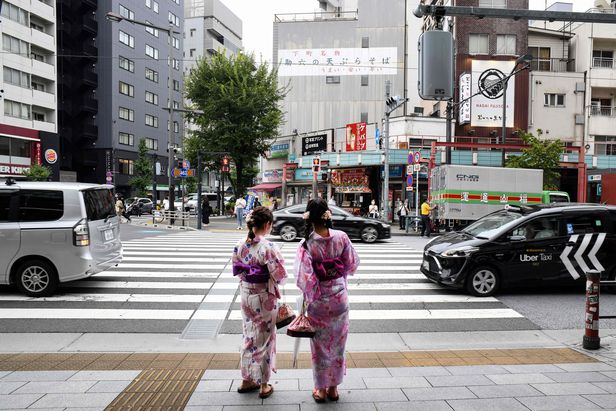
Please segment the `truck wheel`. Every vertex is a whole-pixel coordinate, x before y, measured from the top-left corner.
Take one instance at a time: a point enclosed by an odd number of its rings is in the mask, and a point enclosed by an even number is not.
[[[297,230],[294,226],[290,224],[287,224],[280,228],[280,235],[282,239],[283,240],[289,242],[293,241],[297,238],[298,234]]]
[[[34,259],[23,262],[16,268],[14,280],[19,290],[26,295],[34,297],[43,297],[52,295],[58,284],[58,279],[54,266],[43,260]]]
[[[494,295],[500,286],[500,277],[497,271],[493,268],[489,266],[479,266],[472,270],[466,280],[466,290],[472,295],[480,297],[488,297]]]

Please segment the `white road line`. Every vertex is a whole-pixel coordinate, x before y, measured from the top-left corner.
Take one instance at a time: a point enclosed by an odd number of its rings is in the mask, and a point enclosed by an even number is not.
[[[0,319],[70,319],[121,320],[188,320],[192,314],[194,310],[172,310],[140,309],[90,309],[36,308],[6,308],[0,310]]]
[[[129,278],[134,277],[171,278],[201,278],[210,280],[215,279],[220,275],[217,273],[195,272],[186,272],[180,271],[176,272],[166,271],[122,271],[115,269],[106,271],[93,275],[92,278],[99,277],[125,277]]]
[[[159,255],[157,256],[148,256],[144,257],[132,256],[123,256],[123,262],[136,261],[141,261],[164,262],[184,262],[188,260],[184,257],[163,257]],[[195,262],[225,263],[229,261],[229,257],[195,257],[190,259],[190,261]]]
[[[425,283],[391,283],[369,284],[349,284],[349,291],[358,290],[433,290],[431,289],[443,290],[442,287],[432,283],[427,282]],[[224,282],[226,283],[216,282],[216,288],[220,289],[233,290],[239,286],[239,282]],[[282,287],[286,291],[292,291],[297,290],[296,284],[288,283]]]
[[[17,294],[5,295],[0,295],[0,301],[11,301],[46,302],[123,302],[146,303],[150,302],[159,303],[199,303],[204,299],[204,295],[176,294],[108,294],[105,293],[101,294],[72,294],[56,295],[51,297],[37,298]],[[223,298],[228,296],[219,296]]]
[[[170,264],[142,263],[135,263],[127,262],[125,263],[121,263],[118,267],[128,268],[133,269],[160,269],[165,270],[169,269],[182,270],[198,270],[202,269],[207,270],[207,269],[214,270],[222,270],[227,264]]]
[[[129,281],[125,282],[119,281],[93,281],[77,281],[64,284],[65,287],[80,288],[125,288],[148,289],[192,289],[207,290],[211,288],[212,284],[211,282],[145,282]]]
[[[349,302],[352,304],[365,304],[369,303],[390,304],[434,303],[498,303],[499,301],[493,297],[477,297],[458,295],[377,295],[361,295],[354,293],[349,295]],[[287,294],[287,298],[292,297],[289,301],[294,302],[295,298],[300,293]],[[235,302],[240,302],[240,296],[236,296]]]

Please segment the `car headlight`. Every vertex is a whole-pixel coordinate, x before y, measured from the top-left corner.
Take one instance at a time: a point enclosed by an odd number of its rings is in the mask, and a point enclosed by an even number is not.
[[[380,223],[381,227],[386,229],[389,228],[390,228],[390,224],[382,223]]]
[[[462,246],[464,247],[455,248],[442,252],[441,255],[443,257],[466,257],[470,255],[474,252],[478,250],[478,248],[477,247],[469,246]]]

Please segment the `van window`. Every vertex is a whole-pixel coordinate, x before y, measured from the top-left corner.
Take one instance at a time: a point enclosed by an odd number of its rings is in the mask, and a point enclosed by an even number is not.
[[[550,193],[549,196],[549,202],[552,203],[565,203],[569,202],[569,198],[565,195],[561,193]]]
[[[64,213],[64,197],[62,191],[42,190],[21,190],[19,196],[19,222],[47,221],[54,221],[60,219]]]
[[[92,221],[101,220],[115,215],[115,207],[112,190],[108,189],[92,189],[83,191],[83,194],[87,218]]]
[[[549,217],[544,217],[536,218],[521,225],[516,228],[509,234],[515,236],[522,236],[526,238],[526,240],[541,240],[559,237],[558,217],[554,216]]]
[[[11,195],[11,193],[7,191],[8,192],[1,192],[0,190],[0,222],[8,222],[9,216],[9,210]]]
[[[602,214],[598,213],[590,213],[588,214],[575,214],[569,215],[565,214],[564,217],[565,226],[567,235],[579,234],[596,233],[606,232],[605,222]]]

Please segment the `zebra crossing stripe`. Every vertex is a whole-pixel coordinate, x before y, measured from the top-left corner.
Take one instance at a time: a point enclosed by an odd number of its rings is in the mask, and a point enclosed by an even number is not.
[[[207,290],[212,287],[212,282],[145,282],[129,281],[125,282],[119,281],[108,281],[86,280],[82,281],[70,282],[65,284],[66,287],[77,288],[125,288],[148,289],[196,289]]]
[[[188,320],[191,316],[194,310],[172,310],[150,309],[85,309],[81,308],[77,309],[57,308],[4,308],[0,310],[0,318],[7,319],[83,319],[106,320]]]

